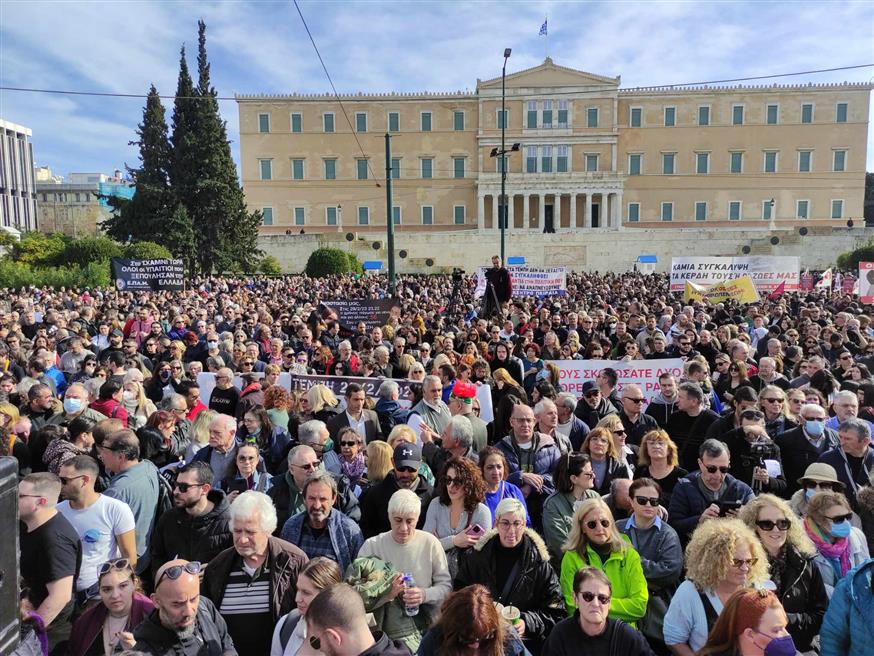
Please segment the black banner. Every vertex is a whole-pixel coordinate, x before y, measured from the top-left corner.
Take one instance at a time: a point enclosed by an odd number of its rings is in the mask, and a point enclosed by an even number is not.
[[[355,333],[358,323],[363,321],[369,330],[374,327],[386,325],[393,311],[400,315],[400,303],[393,299],[346,299],[344,300],[333,300],[319,305],[319,309],[322,319],[327,320],[333,319],[339,321],[342,329],[350,333]]]
[[[341,398],[345,395],[347,386],[352,382],[361,385],[368,397],[377,398],[378,390],[385,378],[354,377],[339,376],[306,375],[290,374],[291,381],[290,385],[291,391],[305,391],[318,384],[324,385],[330,389],[336,397]],[[405,399],[410,385],[409,380],[391,379],[398,384],[400,391],[399,399]]]
[[[116,287],[120,291],[159,291],[164,290],[175,291],[182,290],[184,286],[184,267],[182,259],[130,260],[112,257],[111,264],[111,274]]]

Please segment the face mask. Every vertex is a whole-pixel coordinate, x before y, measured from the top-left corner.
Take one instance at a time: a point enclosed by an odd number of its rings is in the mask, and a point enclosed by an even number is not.
[[[845,520],[837,523],[833,523],[830,532],[830,536],[837,538],[845,538],[849,536],[851,532],[851,524]]]
[[[136,395],[133,391],[125,390],[123,392],[123,400],[126,402],[130,402],[135,400],[136,399]]]
[[[65,398],[63,404],[65,412],[70,413],[75,413],[81,410],[82,406],[82,401],[77,398]]]
[[[210,349],[214,349],[218,348],[218,342],[216,341],[210,341],[208,342],[207,342],[209,350]]]
[[[808,434],[814,437],[820,437],[824,432],[824,422],[816,420],[805,420],[805,429]]]
[[[163,380],[168,380],[170,377],[170,371],[162,371],[160,372],[159,373],[159,377]]]
[[[323,452],[327,452],[335,450],[334,449],[334,443],[332,439],[328,438],[324,445]]]
[[[797,653],[792,636],[790,634],[782,637],[774,638],[766,645],[763,651],[764,656],[793,656]]]
[[[819,490],[816,488],[809,488],[805,490],[805,496],[808,501],[810,501],[817,492]]]

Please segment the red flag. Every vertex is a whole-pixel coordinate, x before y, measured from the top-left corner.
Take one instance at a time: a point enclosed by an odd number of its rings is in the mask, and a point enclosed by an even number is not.
[[[780,297],[785,294],[785,281],[783,281],[775,290],[768,295],[768,300],[771,301],[777,300]]]

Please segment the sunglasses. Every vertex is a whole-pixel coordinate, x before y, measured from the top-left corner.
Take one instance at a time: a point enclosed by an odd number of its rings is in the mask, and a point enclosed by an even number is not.
[[[611,432],[615,435],[625,435],[628,433],[623,429],[618,429]]]
[[[411,467],[403,467],[401,468],[395,468],[396,471],[399,472],[403,473],[412,474],[416,473],[418,470]]]
[[[201,563],[197,561],[192,561],[182,565],[172,566],[166,569],[158,579],[155,584],[155,591],[165,578],[172,581],[179,579],[184,572],[194,575],[200,574],[202,568]]]
[[[758,562],[758,558],[751,558],[749,559],[733,559],[732,564],[736,569],[740,569],[746,566],[752,568]]]
[[[846,521],[851,521],[853,514],[851,513],[841,515],[837,515],[833,517],[826,517],[834,523],[840,523]]]
[[[359,444],[358,443],[357,441],[341,441],[340,443],[341,447],[353,447]]]
[[[126,558],[117,559],[108,561],[98,566],[98,576],[100,577],[108,573],[113,570],[121,571],[132,570],[130,561]]]
[[[626,397],[625,400],[629,401],[636,404],[640,404],[644,402],[646,400],[642,397],[638,398],[632,398]]]
[[[771,398],[764,398],[760,399],[764,402],[771,403],[782,403],[783,401],[784,400],[778,397],[773,397]]]
[[[190,484],[186,483],[176,482],[173,487],[183,493],[187,493],[189,489],[202,486],[199,484]]]
[[[321,462],[313,462],[300,465],[296,464],[292,464],[292,466],[302,469],[306,471],[313,471],[317,470],[320,466]]]
[[[813,490],[818,489],[833,491],[835,487],[833,483],[825,482],[807,482],[804,484],[804,488]]]
[[[611,595],[596,594],[589,591],[585,591],[580,593],[579,593],[584,602],[588,603],[592,603],[596,599],[600,604],[605,606],[610,604]]]
[[[481,638],[462,638],[460,635],[457,640],[459,645],[465,647],[469,647],[478,643],[488,642],[494,640],[497,633],[493,631]]]
[[[781,531],[785,531],[789,529],[791,525],[790,520],[786,519],[774,520],[759,520],[755,522],[757,527],[767,532],[772,531],[775,527]]]
[[[609,528],[611,524],[610,520],[605,519],[599,520],[601,521],[595,520],[590,520],[586,522],[585,526],[591,530],[594,530],[600,522],[601,527],[605,528]]]
[[[62,485],[66,485],[74,480],[81,478],[83,478],[87,475],[78,475],[76,476],[70,477],[66,477],[60,476],[58,477]]]
[[[721,473],[726,474],[730,471],[730,467],[726,466],[707,465],[705,468],[708,473],[714,474],[718,471]]]
[[[461,486],[462,482],[461,479],[458,477],[445,476],[444,478],[446,486],[449,487],[457,485]]]
[[[648,502],[652,507],[658,507],[660,503],[660,499],[657,497],[654,498],[641,496],[635,496],[635,500],[640,506],[646,506]]]

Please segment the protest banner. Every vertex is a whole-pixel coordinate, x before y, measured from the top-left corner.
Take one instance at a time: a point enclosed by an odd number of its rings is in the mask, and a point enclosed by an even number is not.
[[[342,299],[319,304],[319,310],[322,318],[328,320],[333,319],[339,321],[343,331],[354,333],[359,322],[364,322],[369,330],[374,327],[386,325],[393,309],[397,308],[398,315],[400,311],[397,301],[392,299]]]
[[[529,296],[540,297],[566,294],[567,267],[557,267],[539,268],[523,266],[508,267],[511,277],[514,297],[524,297]],[[480,298],[484,296],[486,287],[486,267],[479,267],[477,274],[477,284],[474,294],[474,298]]]
[[[842,279],[841,288],[842,293],[847,294],[852,294],[857,282],[856,278],[850,274],[848,274]]]
[[[686,301],[704,301],[710,303],[717,303],[732,300],[742,303],[754,303],[759,301],[760,297],[752,280],[749,276],[742,276],[736,279],[723,282],[704,289],[699,285],[686,281],[684,297]]]
[[[662,373],[671,372],[679,381],[683,371],[683,360],[678,358],[657,360],[612,361],[608,360],[562,360],[554,361],[560,372],[560,386],[563,391],[572,393],[579,398],[582,397],[582,388],[584,383],[595,379],[601,370],[608,367],[616,370],[618,377],[617,392],[621,393],[624,386],[631,384],[639,385],[648,404],[659,392],[658,378]]]
[[[182,259],[133,260],[117,258],[111,258],[111,275],[118,291],[159,291],[164,290],[175,291],[184,290],[184,265]]]
[[[801,275],[801,280],[800,289],[803,291],[812,291],[814,288],[814,275],[807,271]]]
[[[798,290],[800,284],[799,269],[799,258],[791,256],[755,256],[717,257],[690,256],[672,258],[670,287],[671,291],[683,292],[687,281],[700,285],[710,286],[748,275],[757,289],[771,291],[784,282],[786,291]]]
[[[859,262],[859,270],[858,281],[860,302],[864,304],[874,304],[874,262]]]

